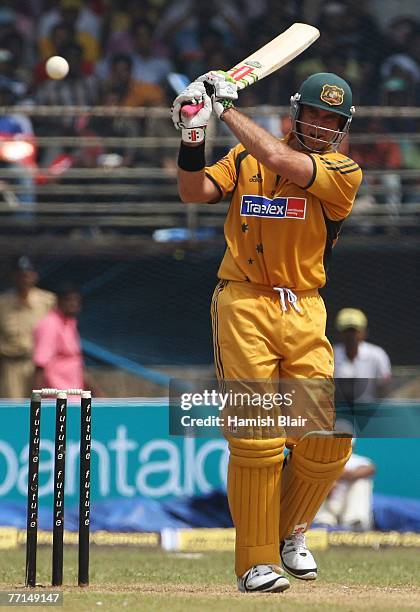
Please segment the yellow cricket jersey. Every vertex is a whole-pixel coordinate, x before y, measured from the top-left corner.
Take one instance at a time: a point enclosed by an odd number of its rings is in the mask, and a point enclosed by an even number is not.
[[[332,248],[344,220],[350,213],[362,176],[361,168],[352,160],[338,152],[310,153],[313,164],[313,175],[307,188],[300,188],[287,179],[267,169],[254,158],[239,144],[214,165],[206,168],[206,174],[218,187],[222,197],[230,196],[230,205],[224,227],[227,248],[218,272],[219,279],[245,281],[272,286],[279,286],[297,290],[306,290],[323,287],[326,281],[326,269]]]

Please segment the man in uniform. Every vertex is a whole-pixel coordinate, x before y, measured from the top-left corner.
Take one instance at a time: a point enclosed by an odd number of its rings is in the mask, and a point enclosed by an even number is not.
[[[183,132],[178,162],[178,181],[180,197],[185,202],[215,202],[229,197],[230,203],[225,224],[226,251],[218,273],[219,279],[212,301],[212,314],[216,371],[221,381],[277,381],[283,378],[333,380],[333,352],[325,334],[326,310],[318,291],[326,283],[326,267],[342,224],[350,212],[361,180],[361,171],[357,164],[336,150],[348,132],[353,112],[351,88],[343,79],[332,73],[321,73],[310,76],[291,99],[292,130],[283,140],[277,139],[234,107],[233,102],[238,96],[235,84],[225,72],[211,72],[199,78],[175,99],[172,111],[173,124]],[[228,499],[236,531],[235,567],[239,591],[284,591],[291,585],[279,564],[298,579],[315,579],[318,571],[315,561],[305,544],[304,534],[351,454],[351,438],[335,433],[332,426],[330,431],[313,432],[291,441],[280,435],[236,436],[225,431],[229,444]],[[228,126],[240,143],[213,166],[205,167],[204,143],[206,126],[212,112]],[[200,110],[193,118],[183,117],[182,106],[193,101]],[[283,467],[285,445],[291,450]]]
[[[37,288],[38,275],[31,260],[26,256],[19,256],[13,264],[12,275],[13,289],[6,291],[0,295],[0,397],[11,398],[29,398],[33,386],[34,366],[32,360],[34,328],[38,322],[55,304],[55,298],[54,293]]]

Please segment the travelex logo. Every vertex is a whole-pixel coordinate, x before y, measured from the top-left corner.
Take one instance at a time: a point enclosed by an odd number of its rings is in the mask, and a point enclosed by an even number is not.
[[[280,218],[305,219],[306,211],[306,198],[290,197],[280,197],[272,199],[263,196],[253,195],[243,195],[241,203],[241,216],[249,216],[265,218]]]

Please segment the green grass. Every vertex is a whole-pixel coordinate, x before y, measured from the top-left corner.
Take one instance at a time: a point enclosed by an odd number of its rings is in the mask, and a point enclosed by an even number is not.
[[[91,586],[85,590],[76,588],[77,564],[77,548],[69,547],[65,550],[64,599],[64,610],[133,610],[182,612],[257,611],[271,612],[314,611],[348,612],[356,610],[376,611],[420,610],[420,573],[418,569],[419,550],[414,549],[383,549],[379,550],[344,548],[318,552],[316,556],[320,570],[319,580],[309,583],[292,580],[292,588],[285,593],[275,595],[237,594],[233,572],[233,555],[229,553],[206,553],[192,558],[177,554],[145,549],[91,547]],[[23,548],[13,551],[0,551],[0,589],[23,587],[25,552]],[[41,547],[38,552],[38,583],[48,585],[50,581],[51,565],[51,550]]]

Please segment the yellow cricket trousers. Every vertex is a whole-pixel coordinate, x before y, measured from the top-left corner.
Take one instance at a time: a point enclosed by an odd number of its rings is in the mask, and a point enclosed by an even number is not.
[[[321,438],[305,437],[299,441],[293,440],[290,459],[282,471],[286,438],[273,436],[266,439],[245,439],[224,433],[229,443],[228,496],[230,509],[236,530],[235,569],[238,576],[257,564],[279,564],[279,542],[294,532],[307,529],[334,482],[339,477],[351,452],[351,439],[327,435]],[[216,374],[220,381],[263,380],[275,382],[283,378],[333,379],[333,350],[325,334],[326,314],[324,303],[317,290],[291,292],[283,288],[272,288],[249,283],[221,280],[214,291],[211,308]]]

